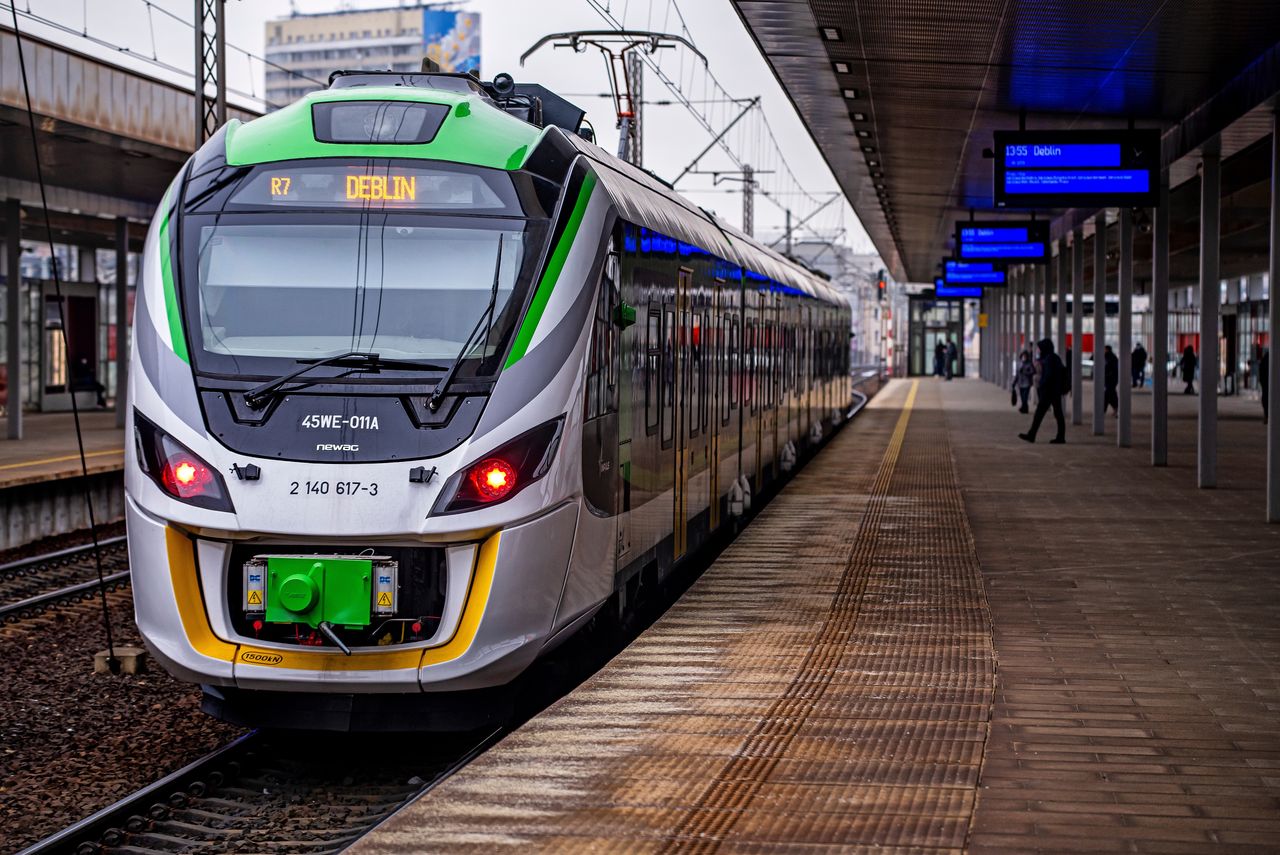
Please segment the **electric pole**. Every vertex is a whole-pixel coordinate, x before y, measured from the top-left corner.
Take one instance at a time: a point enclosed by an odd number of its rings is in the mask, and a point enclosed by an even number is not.
[[[195,129],[194,148],[197,149],[227,121],[225,42],[225,0],[195,0],[194,32],[195,36],[195,64],[194,77]]]

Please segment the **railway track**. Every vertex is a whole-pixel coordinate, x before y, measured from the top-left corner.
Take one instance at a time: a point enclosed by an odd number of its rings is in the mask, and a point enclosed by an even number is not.
[[[126,853],[235,852],[327,853],[340,851],[406,803],[447,778],[500,738],[505,729],[476,733],[413,737],[381,735],[332,741],[311,735],[252,732],[26,849],[18,855]]]
[[[98,582],[92,544],[85,544],[0,565],[0,623],[11,623],[33,616],[55,604],[92,597],[96,593]],[[127,584],[129,576],[127,547],[124,535],[100,540],[104,578],[109,588]]]

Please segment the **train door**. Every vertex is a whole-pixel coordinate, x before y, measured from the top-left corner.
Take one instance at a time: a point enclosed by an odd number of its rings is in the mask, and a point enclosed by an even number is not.
[[[709,449],[709,498],[710,532],[714,533],[720,527],[720,466],[721,415],[722,409],[727,402],[724,398],[723,378],[726,372],[726,342],[727,330],[723,323],[725,316],[722,309],[725,280],[717,277],[714,281],[710,297],[710,312],[706,332],[708,336],[707,349],[704,359],[709,359],[710,367],[708,382],[708,393],[711,397],[710,416],[707,422]]]
[[[801,372],[801,385],[803,397],[803,417],[802,430],[807,431],[812,429],[813,422],[812,379],[813,364],[814,312],[812,306],[805,306],[802,310],[802,325],[800,333],[803,342],[802,349],[804,359]]]
[[[588,513],[581,516],[579,550],[592,567],[609,569],[607,574],[602,573],[599,582],[612,587],[617,558],[625,537],[619,530],[624,501],[629,495],[618,488],[624,473],[619,471],[621,429],[619,423],[619,340],[621,331],[613,320],[614,308],[619,304],[618,267],[617,253],[609,251],[599,282],[586,367],[581,459],[583,494]],[[594,592],[607,597],[608,590]]]
[[[40,358],[42,376],[38,394],[39,408],[42,412],[65,411],[72,409],[71,394],[77,394],[76,403],[80,409],[92,408],[99,400],[100,378],[98,359],[97,284],[63,282],[62,312],[50,282],[43,289],[43,330]]]
[[[678,279],[675,304],[676,329],[674,339],[673,369],[675,382],[673,421],[675,429],[673,511],[673,558],[678,560],[686,553],[688,546],[688,519],[687,515],[690,444],[689,434],[691,422],[688,416],[691,372],[689,353],[692,331],[692,309],[690,302],[692,271],[687,268],[680,268]]]

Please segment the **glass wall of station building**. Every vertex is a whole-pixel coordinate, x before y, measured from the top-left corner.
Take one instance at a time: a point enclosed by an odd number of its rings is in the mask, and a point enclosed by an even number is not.
[[[38,412],[69,410],[71,392],[76,391],[79,405],[91,408],[97,403],[96,385],[101,384],[104,398],[109,402],[117,395],[116,358],[116,259],[114,250],[81,248],[57,243],[51,256],[47,244],[24,242],[20,263],[20,296],[22,336],[21,369],[24,410]],[[7,352],[7,298],[0,301],[0,410],[9,406],[7,366],[3,365],[3,354]],[[128,317],[132,319],[138,264],[137,253],[128,254]],[[53,274],[56,263],[64,301],[60,312]],[[71,362],[66,358],[69,344]],[[7,281],[0,292],[6,293]]]
[[[927,376],[935,373],[935,350],[938,344],[954,343],[957,351],[956,363],[953,367],[955,376],[963,376],[966,358],[965,302],[960,300],[936,300],[930,295],[912,295],[909,300],[907,376]]]
[[[1259,396],[1259,360],[1271,341],[1268,317],[1269,283],[1267,273],[1258,273],[1219,282],[1219,338],[1217,344],[1222,375],[1218,380],[1219,392],[1224,395]],[[1190,345],[1199,358],[1201,351],[1199,329],[1199,285],[1171,285],[1170,292],[1166,371],[1174,377],[1183,350]],[[1133,298],[1133,339],[1151,355],[1153,322],[1149,283],[1139,283],[1147,285],[1148,294],[1135,294]],[[1086,293],[1084,305],[1084,375],[1090,377],[1094,327],[1092,297]],[[1107,297],[1105,343],[1116,347],[1118,335],[1118,298],[1114,294]],[[1155,366],[1148,364],[1145,382],[1149,386]],[[1067,316],[1070,324],[1071,304],[1068,299]],[[1128,364],[1122,356],[1122,368]],[[1057,311],[1055,301],[1050,311]]]

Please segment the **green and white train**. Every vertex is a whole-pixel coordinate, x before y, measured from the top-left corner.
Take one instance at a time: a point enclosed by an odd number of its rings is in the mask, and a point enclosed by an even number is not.
[[[249,124],[231,122],[198,150],[169,188],[148,235],[136,309],[129,403],[132,443],[126,467],[127,521],[138,627],[155,657],[175,676],[204,685],[206,710],[240,721],[311,728],[429,728],[456,692],[503,686],[606,606],[623,609],[641,580],[662,579],[701,543],[733,526],[752,501],[829,435],[851,403],[848,367],[849,307],[825,281],[718,220],[643,171],[613,157],[580,135],[581,111],[541,87],[442,74],[337,73],[329,88]]]

